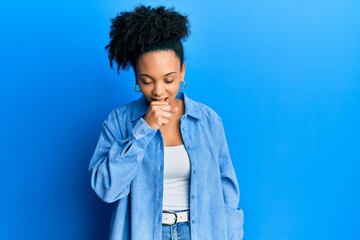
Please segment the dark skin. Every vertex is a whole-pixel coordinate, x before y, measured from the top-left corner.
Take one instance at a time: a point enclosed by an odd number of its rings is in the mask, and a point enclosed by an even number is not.
[[[175,51],[170,50],[168,51],[153,51],[140,56],[137,62],[137,81],[143,94],[149,103],[149,107],[144,119],[154,130],[160,129],[162,134],[165,146],[174,146],[183,144],[183,142],[180,131],[180,119],[184,112],[184,104],[182,100],[175,98],[179,90],[180,82],[184,81],[185,71],[185,64],[181,65],[179,59],[174,52]]]

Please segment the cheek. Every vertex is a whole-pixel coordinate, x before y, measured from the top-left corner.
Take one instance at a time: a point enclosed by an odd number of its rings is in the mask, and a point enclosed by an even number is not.
[[[179,85],[180,84],[176,83],[172,85],[170,89],[169,87],[169,92],[171,92],[173,94],[177,94],[179,90]]]
[[[150,88],[146,86],[143,86],[140,88],[142,93],[146,96],[148,96],[151,92],[152,91],[148,89]]]
[[[180,76],[178,76],[171,85],[170,87],[169,85],[169,92],[170,90],[173,94],[177,94],[179,91],[180,85],[181,79],[180,81]]]

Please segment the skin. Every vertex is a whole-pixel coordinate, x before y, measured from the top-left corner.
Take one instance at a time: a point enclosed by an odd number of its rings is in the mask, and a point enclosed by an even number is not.
[[[164,140],[165,146],[174,146],[183,144],[180,131],[180,119],[184,112],[184,102],[176,97],[179,90],[180,82],[184,80],[186,64],[181,65],[179,60],[174,51],[170,50],[167,51],[153,51],[140,56],[137,62],[137,70],[136,79],[142,93],[149,103],[149,107],[144,119],[154,130],[160,129]]]

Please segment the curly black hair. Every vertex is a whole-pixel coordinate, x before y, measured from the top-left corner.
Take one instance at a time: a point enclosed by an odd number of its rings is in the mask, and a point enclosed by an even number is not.
[[[163,6],[155,8],[148,6],[140,5],[130,12],[122,12],[115,17],[111,19],[110,42],[105,48],[108,52],[108,56],[110,63],[110,67],[113,68],[113,61],[117,62],[117,72],[119,73],[120,69],[128,69],[131,65],[136,72],[136,63],[138,59],[143,53],[160,50],[173,50],[180,61],[182,66],[184,59],[184,54],[182,42],[187,38],[190,33],[190,29],[188,17],[177,12],[172,8],[167,9]]]

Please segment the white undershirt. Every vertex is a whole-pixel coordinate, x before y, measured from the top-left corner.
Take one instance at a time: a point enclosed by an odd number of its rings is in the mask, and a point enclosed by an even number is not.
[[[185,210],[189,209],[189,194],[190,172],[190,163],[189,158],[184,145],[179,145],[177,146],[165,146],[164,153],[164,183],[163,206],[163,210]]]

